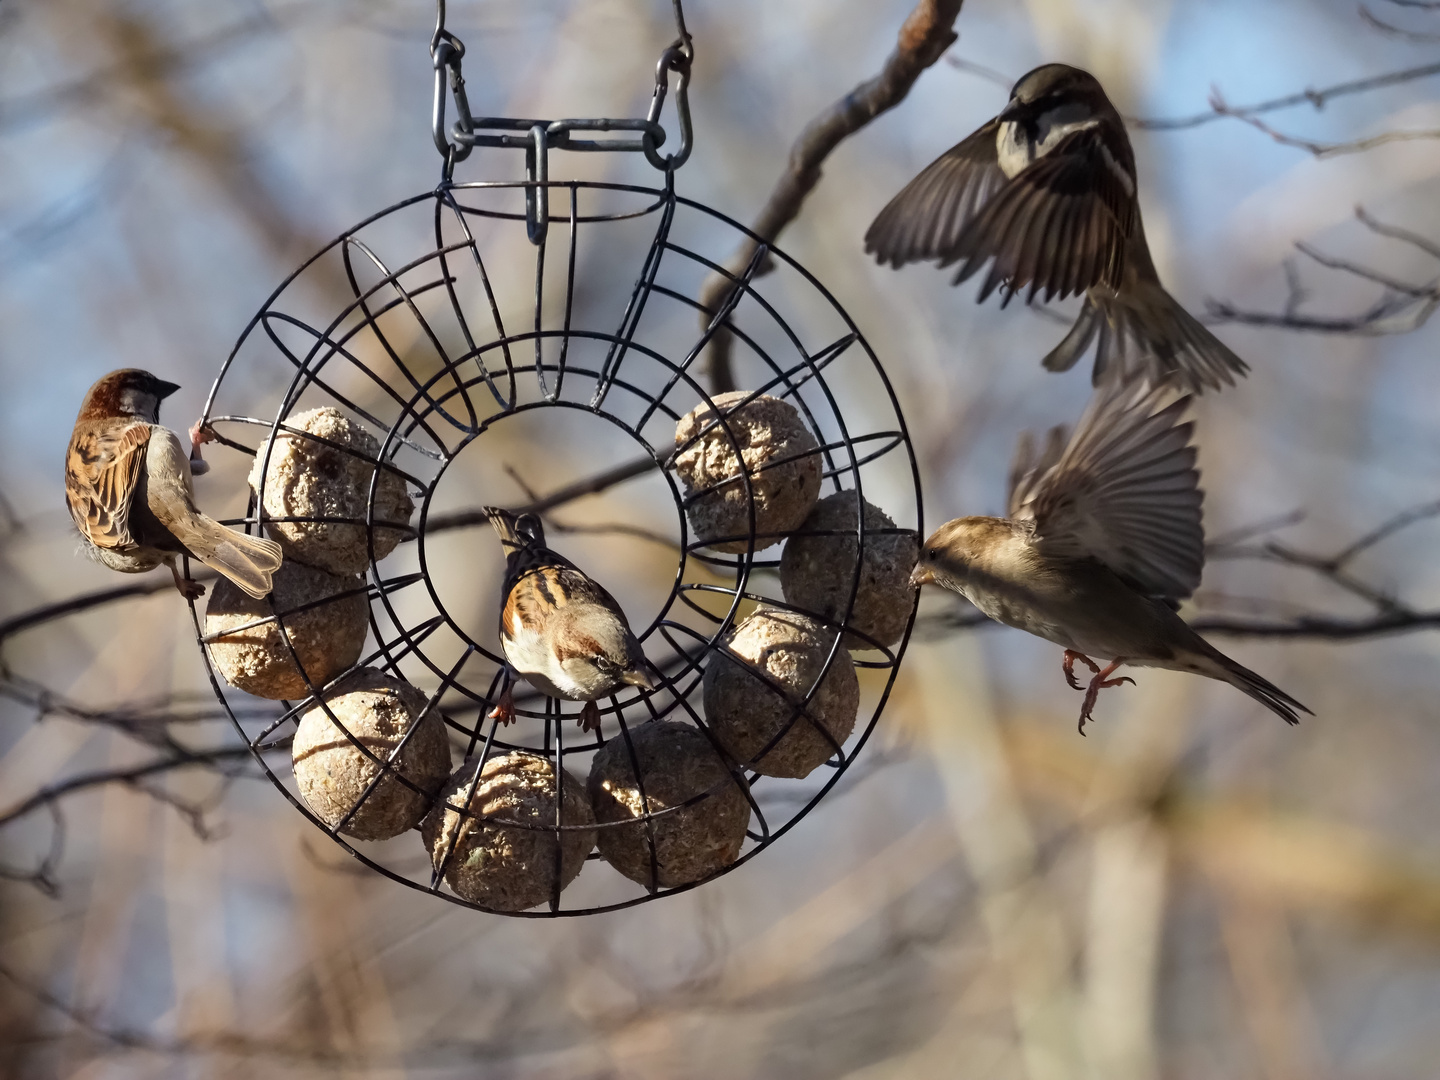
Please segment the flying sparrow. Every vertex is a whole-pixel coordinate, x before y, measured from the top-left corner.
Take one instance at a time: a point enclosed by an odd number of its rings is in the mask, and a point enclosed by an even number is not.
[[[272,573],[282,564],[281,548],[273,541],[224,527],[199,511],[194,504],[191,461],[176,434],[158,423],[159,402],[179,387],[140,369],[123,369],[106,375],[92,386],[83,401],[67,451],[65,480],[68,509],[92,555],[113,569],[136,574],[167,563],[181,593],[191,600],[204,594],[204,586],[182,578],[175,563],[180,555],[189,554],[234,581],[242,590],[257,598],[270,593]]]
[[[1093,375],[1095,386],[1111,371],[1125,382],[1141,375],[1156,384],[1169,379],[1192,393],[1231,384],[1248,366],[1183,309],[1161,286],[1146,243],[1137,200],[1135,160],[1123,122],[1094,76],[1073,67],[1049,63],[1030,72],[1015,83],[1009,103],[1001,113],[927,167],[884,208],[866,232],[866,250],[892,266],[933,259],[942,267],[959,264],[953,283],[964,281],[994,259],[978,298],[981,302],[1000,286],[1005,302],[1028,285],[1027,303],[1043,290],[1044,301],[1084,293],[1085,304],[1071,331],[1043,361],[1047,370],[1066,371],[1099,339]]]
[[[500,619],[500,638],[508,666],[547,696],[586,702],[579,723],[587,733],[601,726],[596,699],[617,693],[625,685],[654,689],[643,649],[631,630],[619,605],[605,589],[565,558],[547,547],[540,519],[535,514],[516,515],[500,508],[486,507],[486,512],[499,537],[507,557],[504,585],[505,600]],[[515,715],[508,670],[503,693],[491,715],[507,725]]]
[[[987,616],[1063,646],[1065,679],[1079,691],[1072,664],[1078,659],[1095,673],[1087,688],[1080,716],[1081,734],[1101,689],[1134,680],[1111,676],[1123,664],[1189,671],[1232,684],[1294,725],[1306,707],[1269,682],[1219,652],[1180,619],[1175,609],[1199,584],[1203,563],[1202,494],[1190,439],[1193,424],[1179,422],[1189,397],[1160,408],[1166,389],[1121,387],[1108,381],[1098,389],[1067,445],[1065,428],[1053,429],[1038,450],[1029,435],[1022,437],[1010,475],[1008,518],[964,517],[942,525],[926,540],[910,581],[915,585],[936,584],[962,594]],[[1110,660],[1103,670],[1091,656]]]

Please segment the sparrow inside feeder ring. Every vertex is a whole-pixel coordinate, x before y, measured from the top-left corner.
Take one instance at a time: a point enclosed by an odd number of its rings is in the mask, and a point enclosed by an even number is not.
[[[656,102],[645,120],[526,122],[470,116],[443,12],[436,42],[438,140],[447,159],[443,184],[350,228],[287,279],[252,319],[218,376],[204,413],[216,463],[252,485],[246,527],[277,539],[297,583],[261,602],[217,607],[196,623],[218,697],[271,780],[319,829],[377,873],[461,905],[534,917],[609,911],[696,886],[747,862],[801,820],[840,780],[878,721],[901,663],[915,602],[903,573],[922,522],[917,468],[896,399],[874,354],[840,304],[803,267],[726,216],[675,193],[675,170],[690,146],[683,88],[691,52],[685,31],[661,60]],[[514,723],[494,716],[508,685],[499,627],[506,559],[483,507],[538,514],[550,547],[601,582],[627,617],[650,671],[593,703],[544,696],[522,677],[512,688]],[[654,186],[549,179],[552,150],[637,150],[663,171]],[[529,174],[524,181],[457,182],[452,169],[476,146],[525,148]],[[709,352],[724,334],[739,392],[711,395],[705,382]],[[290,695],[263,724],[233,708],[239,685]],[[659,120],[665,85],[675,76],[683,144],[667,158]],[[727,299],[708,308],[698,298],[712,274],[729,278]],[[368,601],[368,634],[360,640],[347,604],[358,593]],[[746,269],[728,273],[724,260],[745,240],[757,245]],[[452,94],[463,118],[444,133],[444,103]],[[594,708],[598,731],[575,726]]]

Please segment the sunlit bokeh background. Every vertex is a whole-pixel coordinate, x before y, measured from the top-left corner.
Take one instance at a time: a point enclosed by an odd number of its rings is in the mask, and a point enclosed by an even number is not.
[[[1002,628],[947,630],[960,599],[928,594],[894,696],[855,771],[789,835],[744,868],[696,891],[585,920],[530,921],[475,914],[398,887],[349,861],[263,782],[196,769],[89,789],[63,800],[63,852],[44,808],[2,827],[0,865],[21,877],[53,853],[54,896],[26,881],[0,881],[0,1074],[18,1077],[225,1076],[1147,1078],[1411,1078],[1433,1075],[1440,1052],[1440,741],[1434,630],[1342,638],[1217,635],[1216,643],[1308,704],[1318,714],[1295,730],[1224,685],[1152,670],[1105,696],[1085,740],[1053,646]],[[247,320],[296,265],[350,224],[439,181],[430,127],[432,5],[424,0],[19,0],[0,5],[0,556],[0,618],[125,582],[81,556],[61,496],[61,461],[80,396],[105,371],[137,365],[184,385],[166,405],[168,423],[187,427]],[[839,146],[781,247],[815,272],[861,327],[893,383],[921,461],[927,527],[963,513],[998,513],[1015,436],[1079,416],[1089,371],[1047,375],[1037,362],[1064,332],[1063,317],[987,304],[930,267],[884,270],[862,253],[865,225],[910,176],[1004,105],[1008,83],[1038,63],[1059,59],[1092,69],[1128,118],[1204,114],[1212,89],[1236,106],[1435,62],[1440,12],[1386,0],[1085,0],[966,0],[957,43],[900,105]],[[1231,118],[1177,130],[1133,130],[1146,231],[1163,280],[1197,314],[1211,297],[1249,311],[1281,312],[1300,295],[1299,315],[1353,317],[1399,282],[1422,298],[1439,272],[1435,251],[1367,229],[1354,209],[1440,244],[1440,138],[1397,139],[1361,152],[1315,155]],[[1196,409],[1210,536],[1290,522],[1260,536],[1323,558],[1438,493],[1440,372],[1435,333],[1421,322],[1406,334],[1321,333],[1227,324],[1216,331],[1253,366],[1244,383]],[[170,732],[188,746],[235,740],[213,710],[187,607],[169,591],[57,620],[5,640],[0,727],[0,816],[52,782],[153,758],[160,700],[209,717]],[[758,212],[807,122],[882,66],[912,3],[692,1],[694,155],[675,180],[680,193],[743,221]],[[533,117],[642,115],[674,23],[663,0],[450,0],[448,27],[466,43],[465,78],[476,113]],[[1214,558],[1187,617],[1292,624],[1309,613],[1349,619],[1440,607],[1439,522],[1417,521],[1344,567],[1373,598],[1289,561]],[[1263,115],[1278,131],[1325,144],[1440,127],[1440,81],[1421,79]],[[662,593],[675,563],[608,543],[589,569]],[[637,155],[554,156],[550,175],[651,183],[656,175]],[[505,462],[542,489],[553,448],[513,439]],[[457,179],[518,179],[518,154],[477,150]],[[604,515],[614,493],[555,513],[560,522]],[[1296,251],[1297,241],[1374,274],[1325,267]],[[201,506],[234,500],[200,482]]]

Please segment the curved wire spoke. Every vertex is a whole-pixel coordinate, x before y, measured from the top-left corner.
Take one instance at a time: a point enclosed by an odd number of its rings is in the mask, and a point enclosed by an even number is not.
[[[369,425],[381,448],[371,455],[333,444],[372,465],[363,515],[297,513],[281,519],[252,509],[236,522],[255,527],[283,522],[346,523],[365,530],[370,558],[367,574],[341,596],[364,594],[370,605],[370,642],[357,663],[335,677],[257,723],[224,706],[272,784],[337,844],[383,876],[462,906],[488,911],[450,888],[458,848],[480,830],[519,828],[541,836],[549,893],[536,909],[504,914],[547,918],[618,909],[695,887],[743,865],[786,833],[830,791],[864,745],[887,702],[910,635],[884,644],[851,625],[867,543],[920,530],[918,470],[898,405],[872,350],[833,297],[783,252],[759,243],[746,267],[729,274],[705,251],[717,229],[727,252],[742,226],[665,188],[573,181],[449,184],[378,214],[337,238],[322,256],[338,262],[351,295],[327,312],[301,267],[250,322],[211,392],[206,421],[263,428],[268,438],[256,449],[226,434],[215,441],[236,453],[262,454],[262,476],[275,435],[300,434],[292,413],[323,400]],[[481,509],[436,499],[437,489],[460,456],[487,452],[496,421],[545,408],[561,423],[582,413],[609,421],[636,443],[634,460],[576,460],[568,481],[526,496],[556,531],[629,533],[677,560],[673,582],[639,636],[656,676],[654,690],[631,688],[596,703],[600,728],[583,736],[574,726],[581,706],[547,697],[520,680],[512,685],[515,721],[503,727],[495,708],[511,679],[495,640],[468,627],[471,585],[440,580],[451,556],[427,541],[448,530],[486,524]],[[342,832],[388,775],[406,783],[399,761],[418,724],[377,750],[346,731],[347,740],[376,770],[339,823],[316,817],[278,757],[300,716],[318,706],[344,731],[325,699],[348,675],[372,667],[423,689],[426,711],[439,714],[461,765],[438,812],[446,822],[421,874]],[[771,778],[735,758],[703,709],[705,675],[717,654],[742,662],[727,641],[756,606],[804,614],[829,632],[820,672],[802,689],[752,666],[757,684],[786,702],[788,715],[753,757],[759,762],[799,727],[818,731],[829,760],[808,781]],[[805,459],[817,460],[824,483],[862,499],[874,463],[902,454],[915,486],[898,494],[916,514],[913,527],[816,528],[769,533],[757,519],[755,478]],[[739,455],[739,411],[763,394],[790,402],[816,439],[813,448],[758,462],[728,480],[686,491],[672,465],[679,453],[711,434]],[[739,856],[704,879],[665,886],[665,832],[732,788],[742,794],[750,816]],[[677,721],[700,731],[726,769],[722,781],[667,803],[658,800],[636,735],[644,724]],[[782,599],[778,540],[802,533],[849,544],[836,574],[837,609],[820,613]],[[593,755],[616,740],[638,796],[633,815],[587,827],[565,804],[566,771],[583,781]],[[564,504],[646,475],[661,478],[673,504],[673,530],[617,512],[614,526],[565,524]],[[552,806],[534,820],[491,809],[481,777],[488,761],[511,752],[549,760]],[[567,838],[586,828],[633,830],[642,862],[636,883],[596,871],[563,892]],[[675,425],[698,405],[713,406],[703,359],[721,334],[746,353],[755,381],[688,440],[676,445]],[[811,708],[816,694],[836,664],[881,670],[848,739],[838,740]],[[734,491],[747,505],[748,524],[734,535],[697,540],[688,515],[705,496]],[[386,522],[377,502],[381,469],[403,479],[417,506],[409,522]],[[272,371],[277,358],[290,378],[272,388],[274,420],[255,419],[256,386],[240,377],[249,365]],[[329,598],[266,614],[226,633],[276,628],[298,663],[289,628]],[[550,194],[549,227],[525,237],[520,199],[542,188]],[[383,527],[415,539],[392,569],[374,537]],[[712,272],[726,275],[730,289],[713,308],[697,300],[699,282]],[[830,379],[866,402],[864,425],[848,421]],[[401,214],[420,215],[413,252],[395,243]],[[825,317],[787,319],[797,285]],[[518,273],[512,251],[532,249],[535,264]],[[791,275],[774,288],[759,278],[773,266]],[[737,555],[716,549],[730,540],[745,546]],[[212,669],[212,683],[223,704],[227,694]],[[213,644],[197,620],[197,641]]]

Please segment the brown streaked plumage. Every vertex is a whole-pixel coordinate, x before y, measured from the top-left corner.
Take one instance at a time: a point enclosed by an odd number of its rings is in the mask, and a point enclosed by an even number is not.
[[[1100,690],[1132,679],[1110,677],[1123,664],[1187,671],[1230,683],[1293,725],[1304,705],[1214,648],[1181,620],[1175,608],[1198,587],[1203,565],[1202,497],[1189,424],[1180,422],[1189,398],[1162,404],[1167,392],[1104,383],[1071,436],[1055,428],[1040,447],[1023,437],[1010,476],[1009,518],[966,517],[942,525],[926,540],[911,579],[913,585],[936,584],[962,594],[987,616],[1063,646],[1064,673],[1072,688],[1087,690],[1079,720],[1082,735]],[[1088,687],[1082,687],[1072,672],[1077,659],[1096,672]],[[1110,658],[1103,670],[1090,656]]]
[[[958,263],[955,285],[992,263],[977,298],[982,301],[999,287],[1005,302],[1027,287],[1026,302],[1084,294],[1086,302],[1072,330],[1043,362],[1047,370],[1069,370],[1098,339],[1093,383],[1113,372],[1126,381],[1140,375],[1156,383],[1168,380],[1191,392],[1230,385],[1248,370],[1246,364],[1192,317],[1163,289],[1149,253],[1138,206],[1134,155],[1123,122],[1098,81],[1085,71],[1060,64],[1047,64],[1018,80],[1005,110],[923,170],[879,214],[866,233],[865,246],[880,262],[897,268],[909,262],[935,260],[941,268]]]
[[[158,424],[159,402],[179,387],[138,369],[121,369],[102,378],[86,393],[67,450],[65,480],[67,507],[90,553],[105,565],[122,572],[143,572],[167,564],[181,593],[192,599],[204,594],[203,586],[181,578],[175,561],[186,553],[225,575],[253,597],[269,593],[273,573],[281,564],[280,547],[271,540],[246,535],[221,525],[200,512],[194,504],[191,463],[177,435]]]
[[[570,561],[547,547],[540,519],[532,514],[516,515],[499,508],[485,508],[507,557],[499,635],[509,667],[548,696],[586,702],[579,721],[586,732],[598,728],[600,721],[596,699],[614,694],[627,685],[654,689],[644,654],[614,597]],[[505,689],[491,715],[508,724],[515,714],[508,674]]]

